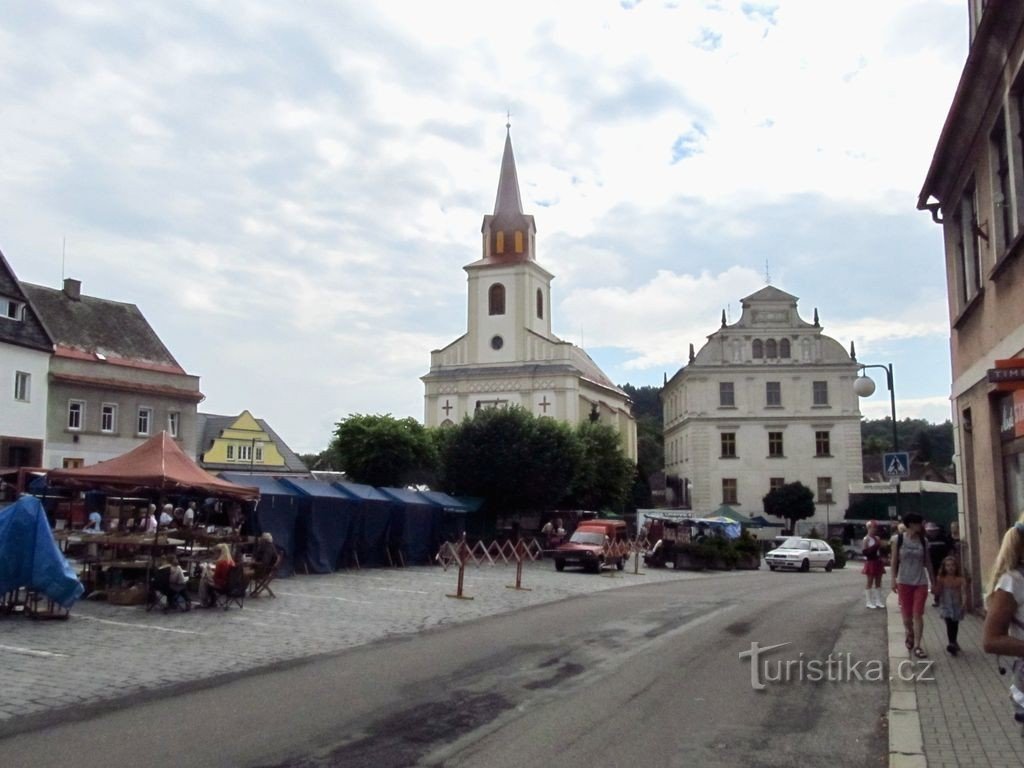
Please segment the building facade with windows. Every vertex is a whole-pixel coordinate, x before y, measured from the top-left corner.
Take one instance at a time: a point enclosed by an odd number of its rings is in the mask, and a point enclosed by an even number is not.
[[[958,483],[961,493],[961,537],[976,590],[994,561],[1002,535],[1024,510],[1024,4],[1012,2],[985,3],[974,0],[967,5],[971,47],[919,198],[918,208],[929,211],[943,231],[951,339],[952,386],[951,395]]]
[[[48,370],[54,343],[5,258],[0,252],[0,469],[42,466],[46,433]]]
[[[723,311],[722,325],[696,354],[665,385],[662,392],[667,495],[669,504],[708,513],[725,503],[747,516],[763,514],[763,498],[772,488],[798,480],[814,492],[817,512],[807,525],[841,521],[849,504],[849,484],[862,482],[860,410],[852,385],[858,370],[856,361],[836,340],[824,335],[816,315],[812,324],[798,316],[797,298],[770,285],[742,300],[742,315],[736,323],[728,324]]]
[[[202,399],[198,377],[185,373],[135,305],[82,295],[80,281],[67,279],[62,290],[26,283],[20,284],[55,343],[47,375],[46,443],[43,460],[46,467],[73,467],[96,463],[125,453],[161,431],[167,431],[189,456],[194,456],[197,405]]]
[[[430,371],[422,377],[425,387],[425,422],[427,426],[451,425],[483,408],[519,406],[538,416],[548,416],[574,425],[591,418],[614,427],[619,434],[625,455],[636,461],[636,426],[628,395],[609,379],[583,349],[560,339],[552,331],[551,273],[537,263],[534,217],[523,212],[511,138],[507,133],[493,215],[484,215],[482,227],[482,258],[464,267],[468,275],[468,331],[443,349],[432,351]]]
[[[208,471],[256,472],[280,475],[296,474],[307,475],[308,470],[301,460],[272,428],[264,420],[256,418],[247,410],[236,416],[199,413],[197,434],[199,439],[194,451],[199,464]]]

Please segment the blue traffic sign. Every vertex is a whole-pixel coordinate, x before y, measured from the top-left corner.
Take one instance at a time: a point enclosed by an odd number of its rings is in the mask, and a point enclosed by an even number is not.
[[[886,476],[890,478],[908,478],[910,465],[908,452],[890,452],[883,455],[883,471]]]

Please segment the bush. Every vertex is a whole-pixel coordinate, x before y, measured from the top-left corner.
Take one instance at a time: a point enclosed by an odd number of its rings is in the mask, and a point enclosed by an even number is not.
[[[831,538],[828,542],[834,553],[835,568],[844,568],[847,561],[845,550],[843,544],[839,538]]]
[[[740,537],[732,542],[733,549],[742,555],[761,555],[761,548],[760,544],[745,528],[741,533]]]

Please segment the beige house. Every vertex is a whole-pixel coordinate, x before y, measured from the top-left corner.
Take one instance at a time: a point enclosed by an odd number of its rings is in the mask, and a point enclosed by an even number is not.
[[[535,219],[523,212],[510,135],[506,136],[494,213],[484,216],[482,228],[482,258],[464,267],[468,275],[468,331],[443,349],[431,351],[431,369],[422,379],[425,386],[425,422],[427,426],[451,425],[483,408],[519,406],[535,414],[575,424],[591,418],[614,427],[620,434],[625,455],[636,461],[636,427],[628,395],[614,384],[582,349],[552,334],[551,274],[535,261]]]
[[[1024,4],[1017,2],[969,3],[971,43],[965,66],[918,201],[918,208],[929,211],[943,229],[951,336],[952,384],[952,416],[955,428],[957,478],[961,494],[961,531],[976,591],[993,562],[1003,533],[1024,510],[1024,240]]]
[[[690,361],[665,383],[662,393],[667,503],[707,514],[725,504],[748,516],[763,515],[763,497],[775,487],[799,481],[815,493],[816,514],[801,527],[817,526],[822,533],[826,522],[841,522],[849,504],[849,485],[862,481],[862,467],[859,401],[853,388],[859,365],[840,343],[824,334],[815,309],[813,323],[800,318],[795,297],[770,285],[742,299],[742,316],[730,325],[723,314],[720,326],[696,354],[691,347]]]

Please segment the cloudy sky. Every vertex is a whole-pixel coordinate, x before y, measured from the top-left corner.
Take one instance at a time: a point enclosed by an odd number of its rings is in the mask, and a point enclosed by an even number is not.
[[[301,452],[323,449],[337,420],[356,411],[423,417],[421,376],[429,369],[429,354],[466,331],[465,265],[480,256],[480,220],[493,206],[508,109],[525,209],[537,218],[539,262],[552,271],[555,333],[584,346],[615,382],[660,385],[717,326],[723,307],[735,321],[742,297],[770,283],[798,296],[805,319],[818,307],[825,333],[857,347],[861,362],[894,363],[899,415],[944,420],[948,413],[948,328],[940,228],[914,206],[967,52],[967,12],[964,0],[574,2],[72,2],[0,0],[0,247],[21,279],[58,287],[64,273],[82,280],[85,294],[136,303],[186,370],[202,377],[203,411],[232,414],[248,407]],[[863,408],[873,418],[889,412],[883,387]]]

